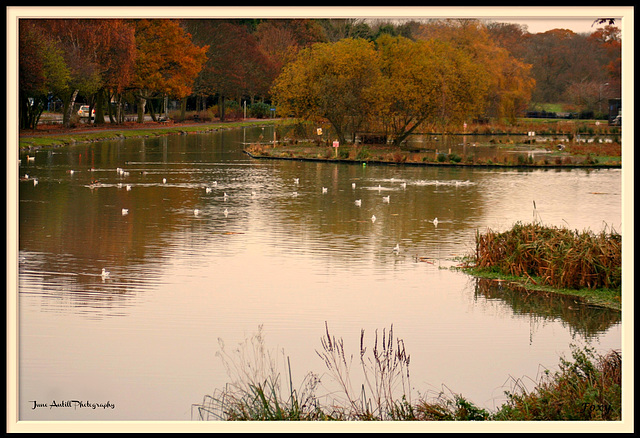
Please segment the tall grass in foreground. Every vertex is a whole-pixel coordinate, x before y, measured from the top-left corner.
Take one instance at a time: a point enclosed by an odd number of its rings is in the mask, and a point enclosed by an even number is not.
[[[197,412],[197,418],[202,420],[257,421],[280,420],[315,420],[322,419],[322,413],[316,404],[315,390],[319,382],[318,376],[309,372],[300,387],[294,390],[290,364],[287,357],[286,376],[281,375],[285,357],[265,349],[261,325],[257,333],[242,343],[230,354],[225,348],[224,342],[219,338],[220,349],[216,354],[222,361],[230,381],[223,390],[216,390],[213,395],[206,395],[201,404],[192,406],[192,417],[194,407]],[[284,386],[283,377],[288,385]]]
[[[622,236],[614,230],[610,232],[603,231],[598,234],[588,231],[581,232],[567,229],[542,225],[538,223],[524,224],[517,222],[511,230],[500,233],[489,230],[484,234],[476,233],[475,266],[480,269],[491,269],[501,274],[518,276],[535,277],[543,284],[554,287],[575,289],[586,288],[592,289],[601,288],[615,289],[621,287],[622,265]]]
[[[521,380],[516,380],[510,391],[505,391],[508,401],[494,413],[479,407],[458,394],[442,391],[435,397],[428,399],[422,395],[412,402],[409,381],[409,358],[402,340],[393,338],[393,328],[375,336],[372,351],[365,346],[363,330],[360,337],[359,368],[364,374],[364,381],[359,385],[354,384],[352,370],[354,356],[345,352],[343,340],[330,335],[327,327],[326,336],[321,339],[322,350],[317,352],[328,368],[330,378],[340,391],[318,396],[316,392],[321,383],[319,375],[309,372],[298,389],[294,388],[289,358],[283,371],[284,362],[265,348],[260,326],[257,334],[243,343],[229,355],[221,341],[219,355],[231,380],[224,388],[204,397],[202,403],[192,405],[192,417],[199,420],[243,421],[378,421],[384,420],[403,421],[474,421],[581,420],[620,420],[622,409],[621,379],[622,371],[621,353],[612,351],[605,356],[598,356],[589,348],[579,349],[572,345],[573,362],[562,358],[559,371],[551,373],[547,370],[533,391],[527,391]]]
[[[521,421],[543,420],[547,421],[568,420],[610,420],[617,421],[621,420],[622,404],[622,359],[620,351],[612,351],[604,356],[596,357],[592,349],[587,348],[580,350],[574,348],[572,354],[574,362],[561,358],[560,370],[553,374],[546,373],[533,391],[528,392],[521,386],[518,393],[507,393],[509,400],[492,418],[496,420]]]

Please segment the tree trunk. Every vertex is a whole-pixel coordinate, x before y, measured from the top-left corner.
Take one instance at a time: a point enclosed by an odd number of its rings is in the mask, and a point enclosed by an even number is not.
[[[113,110],[111,103],[112,97],[115,97],[115,92],[113,96],[108,90],[104,90],[108,101],[107,109],[107,113],[109,117],[110,123],[114,123],[114,119]]]
[[[71,118],[73,110],[75,104],[75,100],[79,91],[79,90],[75,89],[71,94],[67,100],[65,100],[64,104],[63,121],[63,125],[65,128],[69,128],[71,123]]]
[[[140,94],[138,97],[137,119],[138,124],[139,123],[143,123],[144,121],[144,117],[146,104],[147,100]]]
[[[148,108],[149,106],[149,113],[151,117],[154,122],[157,121],[154,107],[153,100],[149,100],[148,103],[149,103]]]
[[[96,99],[95,112],[94,124],[98,125],[105,123],[104,114],[104,109],[103,111],[104,106],[105,96],[108,92],[104,89],[100,89],[97,93]]]
[[[400,134],[394,136],[393,141],[393,145],[395,146],[399,146],[426,118],[422,118],[414,123],[410,128],[404,130],[404,132],[398,133]]]
[[[183,121],[184,121],[186,117],[186,113],[187,97],[184,97],[181,101],[180,119]]]
[[[222,123],[225,119],[225,97],[223,94],[220,98],[220,120]]]

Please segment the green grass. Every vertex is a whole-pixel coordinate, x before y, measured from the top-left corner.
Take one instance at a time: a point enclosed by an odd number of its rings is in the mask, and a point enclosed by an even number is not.
[[[265,119],[265,120],[245,122],[226,122],[202,123],[195,126],[158,126],[158,128],[119,128],[117,124],[111,129],[100,130],[92,132],[66,133],[58,135],[31,135],[27,133],[21,135],[19,141],[19,149],[58,147],[78,143],[120,139],[147,137],[152,137],[181,134],[210,132],[225,129],[231,129],[246,126],[262,126],[272,124],[286,124],[286,121],[277,121]]]

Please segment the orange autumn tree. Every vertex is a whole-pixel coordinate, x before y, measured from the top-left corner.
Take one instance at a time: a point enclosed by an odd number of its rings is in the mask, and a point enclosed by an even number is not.
[[[608,76],[606,79],[609,84],[607,90],[607,94],[618,98],[621,94],[622,64],[622,49],[621,32],[619,28],[611,25],[608,25],[603,28],[598,29],[588,36],[588,40],[598,48],[602,52],[601,59],[601,64],[606,66],[605,70]]]
[[[191,37],[179,24],[177,20],[163,19],[142,19],[136,21],[136,42],[137,58],[133,84],[138,105],[138,122],[143,123],[146,104],[152,97],[171,96],[181,100],[191,93],[194,82],[207,59],[206,54],[209,46],[199,47],[192,42]],[[151,104],[149,110],[151,116],[155,121],[155,113]]]
[[[536,84],[531,75],[531,66],[512,56],[508,50],[500,46],[493,39],[486,26],[478,20],[470,19],[458,19],[454,20],[441,20],[421,25],[416,33],[418,38],[423,40],[436,39],[447,41],[458,49],[464,51],[472,62],[481,66],[489,73],[486,79],[488,88],[487,103],[487,115],[500,118],[506,118],[512,121],[521,114],[526,108]]]
[[[124,117],[122,94],[132,81],[135,64],[136,51],[135,40],[135,28],[129,20],[108,19],[95,21],[96,48],[95,56],[101,79],[101,86],[97,92],[95,99],[95,124],[104,123],[104,110],[105,106],[111,123],[118,123],[123,121]],[[115,103],[116,112],[114,115],[112,104],[106,105],[106,101]]]

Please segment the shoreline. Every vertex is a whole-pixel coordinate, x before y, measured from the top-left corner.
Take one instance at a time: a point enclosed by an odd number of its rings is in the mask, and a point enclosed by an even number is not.
[[[182,135],[215,132],[221,130],[234,129],[246,126],[258,126],[278,123],[277,119],[244,119],[244,120],[178,123],[147,122],[140,124],[136,122],[130,122],[124,125],[110,125],[90,126],[67,129],[52,125],[41,125],[45,127],[40,131],[20,131],[18,138],[18,146],[20,154],[32,152],[43,149],[63,147],[75,144],[143,137],[171,135]]]
[[[483,168],[500,168],[533,169],[619,169],[623,166],[620,164],[605,164],[585,163],[563,164],[522,164],[484,163],[463,163],[441,162],[401,162],[378,160],[339,158],[328,158],[293,156],[288,157],[263,155],[255,154],[245,149],[243,152],[253,159],[301,161],[370,165],[408,166],[415,167],[460,167]]]
[[[551,286],[532,284],[530,279],[525,277],[517,277],[481,271],[473,267],[461,266],[455,266],[450,269],[462,272],[474,278],[490,280],[492,281],[506,283],[509,287],[523,289],[526,293],[549,294],[557,296],[572,297],[580,300],[582,304],[604,308],[620,312],[622,311],[622,303],[618,303],[596,296],[601,289],[587,290],[558,289]]]
[[[455,161],[433,159],[426,156],[426,151],[417,153],[388,146],[377,145],[377,154],[388,154],[384,159],[354,155],[349,151],[354,151],[362,145],[349,145],[347,150],[343,145],[337,150],[332,147],[310,150],[300,149],[296,150],[283,143],[274,147],[270,142],[266,151],[258,145],[250,145],[242,151],[252,159],[262,159],[356,164],[360,165],[433,166],[458,168],[507,169],[622,169],[621,157],[617,160],[607,156],[590,153],[583,154],[577,153],[553,156],[534,162],[528,160],[502,161],[482,160],[462,161],[460,157]],[[195,122],[128,122],[123,125],[111,126],[107,124],[97,126],[93,125],[70,128],[66,128],[56,125],[40,125],[40,130],[19,132],[19,154],[25,154],[43,149],[63,147],[75,144],[156,136],[198,134],[250,126],[275,125],[284,126],[292,121],[289,119],[242,119],[242,120]],[[508,132],[497,132],[483,134],[477,133],[473,135],[516,135]],[[451,135],[470,135],[473,133],[458,133],[452,132]],[[274,150],[281,155],[269,155]],[[324,152],[321,157],[317,152]],[[313,152],[316,156],[308,156]],[[338,151],[342,154],[339,158]]]

